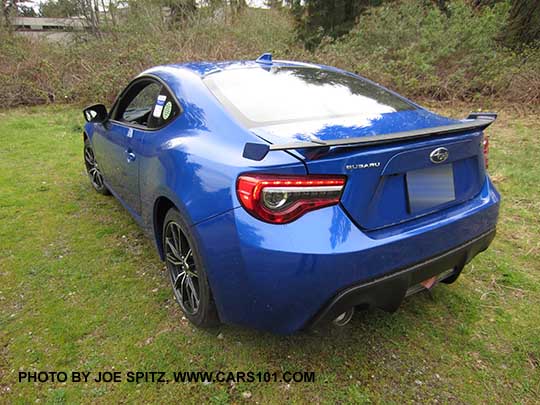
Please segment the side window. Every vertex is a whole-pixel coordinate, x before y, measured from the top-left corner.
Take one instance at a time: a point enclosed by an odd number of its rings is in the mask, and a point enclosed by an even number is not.
[[[119,102],[118,107],[115,114],[114,119],[118,121],[145,126],[149,126],[149,122],[157,99],[162,87],[161,85],[153,81],[142,81],[134,84]]]
[[[181,110],[170,93],[167,88],[163,86],[159,95],[157,99],[151,115],[149,119],[149,128],[159,128],[166,125],[173,120],[177,116],[180,114]]]

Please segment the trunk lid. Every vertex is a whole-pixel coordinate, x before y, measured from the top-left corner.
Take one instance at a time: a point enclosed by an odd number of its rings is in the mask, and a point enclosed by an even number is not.
[[[341,200],[342,206],[358,226],[366,230],[376,230],[412,220],[450,207],[471,199],[479,193],[485,179],[482,142],[482,131],[470,130],[453,134],[412,140],[405,139],[383,145],[339,147],[327,149],[312,149],[294,150],[290,152],[305,162],[308,172],[312,174],[345,174],[348,179]],[[274,144],[303,141],[331,140],[382,135],[397,132],[454,124],[458,121],[439,116],[423,109],[416,109],[377,115],[373,117],[335,118],[331,120],[299,122],[255,128],[251,130],[260,137]]]

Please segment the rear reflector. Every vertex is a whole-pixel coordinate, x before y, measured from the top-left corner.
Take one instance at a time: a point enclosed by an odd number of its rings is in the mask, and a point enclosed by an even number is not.
[[[253,174],[244,174],[239,177],[237,183],[237,195],[242,205],[249,213],[258,218],[269,223],[282,224],[292,222],[307,212],[338,203],[346,180],[345,176],[312,176]]]

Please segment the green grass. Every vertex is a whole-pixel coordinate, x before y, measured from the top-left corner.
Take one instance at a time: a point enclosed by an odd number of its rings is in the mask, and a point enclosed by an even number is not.
[[[437,286],[431,299],[426,293],[409,298],[395,315],[377,311],[357,314],[349,326],[283,338],[227,325],[208,332],[195,329],[183,318],[172,298],[166,274],[153,246],[115,199],[94,193],[83,170],[80,110],[64,107],[0,111],[0,402],[113,402],[135,400],[140,402],[237,403],[280,403],[286,400],[317,403],[422,402],[535,402],[540,396],[540,210],[539,119],[534,115],[504,114],[491,131],[490,171],[504,197],[499,232],[491,248],[468,265],[459,281],[451,286]],[[175,384],[17,383],[18,370],[110,371],[149,370],[316,371],[316,383]],[[242,396],[247,390],[253,395],[249,400]]]

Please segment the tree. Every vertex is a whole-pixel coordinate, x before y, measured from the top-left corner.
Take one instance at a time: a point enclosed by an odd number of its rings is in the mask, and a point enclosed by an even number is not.
[[[79,16],[83,15],[82,8],[83,2],[79,0],[50,0],[40,4],[39,13],[42,17],[57,18],[67,18]]]
[[[197,10],[196,0],[162,0],[159,2],[161,6],[169,7],[171,13],[171,17],[174,22],[183,21],[190,17],[194,15]]]
[[[327,36],[333,38],[339,37],[349,32],[354,25],[358,17],[367,7],[380,5],[383,0],[305,0],[303,3],[298,0],[290,0],[286,2],[291,8],[292,12],[296,19],[297,23],[297,33],[300,38],[308,49],[314,49],[321,41],[323,37]]]
[[[25,5],[19,5],[17,9],[17,15],[23,17],[38,17],[38,15],[34,9],[35,8]]]
[[[515,48],[519,48],[525,45],[533,45],[540,46],[540,0],[514,0],[511,7],[506,28],[500,37],[506,45]]]
[[[18,16],[25,17],[36,17],[38,16],[34,9],[21,1],[15,0],[2,0],[1,6],[2,8],[2,18],[0,18],[0,25],[5,25],[9,32],[12,28],[10,21],[12,17]]]
[[[2,2],[2,6],[3,22],[8,28],[9,29],[11,28],[10,19],[15,14],[17,6],[17,1],[15,0],[3,0]]]
[[[247,6],[246,1],[244,0],[229,0],[229,4],[231,12],[231,14],[233,17],[241,13]]]
[[[119,5],[124,4],[122,0],[48,0],[40,4],[40,15],[44,17],[57,18],[68,18],[79,17],[84,18],[91,32],[96,36],[100,36],[103,28],[107,29],[111,23],[114,27],[117,23],[116,13]]]
[[[506,0],[470,0],[468,1],[472,7],[477,8],[488,7],[493,6],[497,3],[499,3]]]
[[[450,16],[450,12],[446,0],[432,0],[432,1],[437,7],[440,11],[448,17]]]
[[[275,9],[279,9],[283,7],[283,0],[265,0],[265,6]]]

